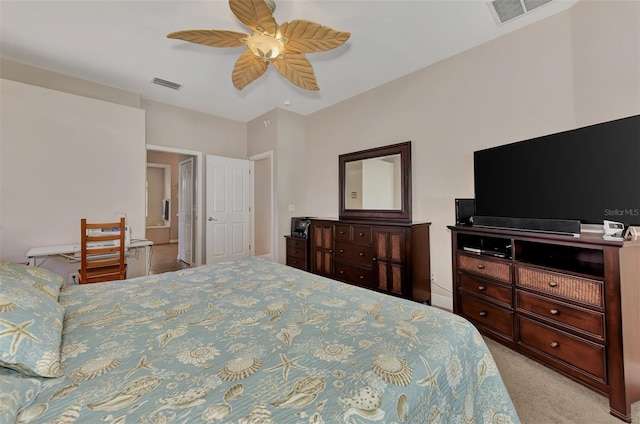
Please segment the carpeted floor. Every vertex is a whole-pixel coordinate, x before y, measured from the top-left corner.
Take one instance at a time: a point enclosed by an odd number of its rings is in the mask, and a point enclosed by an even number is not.
[[[493,355],[517,411],[523,424],[623,424],[624,422],[610,415],[608,398],[598,394],[550,369],[535,362],[485,337],[487,344]],[[632,406],[632,422],[640,424],[640,402],[635,402]]]

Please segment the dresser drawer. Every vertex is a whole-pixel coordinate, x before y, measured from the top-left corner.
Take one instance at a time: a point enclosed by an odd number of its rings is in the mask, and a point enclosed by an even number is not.
[[[358,245],[342,242],[336,242],[335,247],[335,260],[354,263],[370,267],[372,266],[373,250],[371,246],[366,246]]]
[[[570,300],[575,301],[594,306],[603,307],[603,285],[601,281],[587,279],[570,275],[521,266],[516,266],[516,284],[534,289]]]
[[[307,266],[307,262],[304,258],[300,258],[291,256],[287,256],[286,259],[286,265],[289,266],[303,270],[307,271],[308,270]]]
[[[307,239],[299,238],[288,238],[286,239],[287,243],[286,245],[288,249],[289,248],[306,249],[308,243]]]
[[[357,225],[335,224],[335,239],[337,240],[352,241],[356,243],[371,244],[372,240],[372,227],[368,225]]]
[[[462,254],[458,256],[459,266],[460,269],[480,275],[492,278],[509,283],[511,282],[511,264],[506,262],[501,262],[478,256],[468,256]]]
[[[463,296],[461,298],[461,312],[466,318],[474,322],[482,325],[494,331],[502,334],[510,338],[513,338],[513,329],[512,312],[508,310],[492,304],[482,301],[471,296]]]
[[[506,286],[478,278],[472,275],[464,273],[459,273],[459,288],[472,293],[488,297],[511,306],[512,304],[512,290],[510,286]]]
[[[335,278],[347,282],[357,285],[372,288],[373,284],[372,271],[369,269],[344,264],[335,262]]]
[[[351,225],[339,224],[337,224],[333,227],[335,227],[335,231],[334,236],[336,240],[343,240],[350,241],[351,239]]]
[[[372,243],[372,226],[353,225],[352,228],[352,240],[357,243],[370,244]]]
[[[576,330],[598,338],[604,341],[604,332],[605,325],[604,318],[604,314],[582,308],[576,307],[563,303],[518,290],[517,293],[517,309],[531,313],[570,327]]]
[[[606,381],[605,347],[583,339],[526,318],[517,316],[521,343],[536,350],[574,367],[578,368],[602,381]]]
[[[304,260],[306,257],[306,250],[303,248],[294,248],[291,247],[287,248],[287,255],[293,257],[298,258]]]

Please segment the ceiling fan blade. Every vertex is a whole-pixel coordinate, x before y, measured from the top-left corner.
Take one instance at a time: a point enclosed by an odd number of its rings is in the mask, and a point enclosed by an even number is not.
[[[286,53],[283,57],[272,61],[273,65],[279,73],[295,85],[306,90],[317,91],[319,90],[311,63],[302,54],[296,53]]]
[[[214,47],[234,47],[244,45],[249,36],[250,35],[238,32],[223,30],[194,29],[175,32],[168,34],[166,38],[178,39],[198,44]]]
[[[271,35],[275,35],[277,29],[277,25],[272,13],[265,0],[229,0],[229,6],[236,17],[244,24],[250,28],[255,32],[261,33],[265,32]]]
[[[238,59],[235,64],[232,74],[232,80],[235,87],[239,90],[241,90],[265,73],[268,66],[268,62],[265,62],[257,58],[250,50],[246,50]]]
[[[333,49],[345,43],[349,38],[351,34],[347,32],[335,30],[327,26],[304,20],[295,20],[290,22],[286,22],[281,25],[279,29],[280,33],[287,39],[286,46],[287,51],[306,53],[326,51]]]

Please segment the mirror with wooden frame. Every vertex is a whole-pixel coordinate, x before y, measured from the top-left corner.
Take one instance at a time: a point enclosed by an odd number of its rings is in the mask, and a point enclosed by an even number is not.
[[[339,200],[340,214],[340,219],[368,219],[398,221],[411,221],[411,141],[407,142],[339,155],[339,174],[340,196]]]

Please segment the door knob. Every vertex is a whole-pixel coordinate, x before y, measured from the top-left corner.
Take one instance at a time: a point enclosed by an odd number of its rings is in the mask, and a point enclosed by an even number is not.
[[[218,220],[210,216],[208,217],[208,221],[216,221]]]

